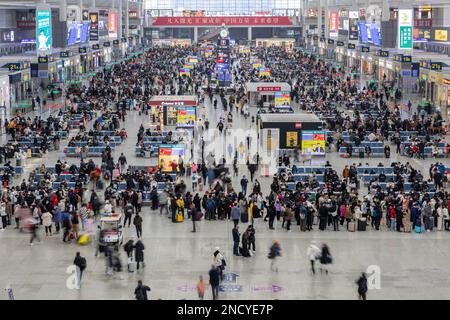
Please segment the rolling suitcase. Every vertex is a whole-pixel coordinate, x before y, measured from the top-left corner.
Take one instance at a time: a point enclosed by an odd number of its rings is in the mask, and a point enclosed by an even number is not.
[[[348,223],[348,231],[351,232],[355,232],[356,227],[356,223],[353,221],[352,221]]]
[[[422,231],[422,227],[417,225],[415,227],[415,232],[417,233],[421,233]]]
[[[357,229],[359,231],[366,231],[366,227],[367,223],[366,218],[360,218],[359,220],[358,218]]]
[[[426,227],[425,225],[426,230],[428,230],[432,231],[434,226],[434,217],[430,217],[426,219]]]
[[[135,272],[136,268],[136,264],[135,260],[131,257],[129,258],[128,259],[128,272],[131,272],[129,273]]]
[[[404,228],[404,232],[407,233],[411,233],[411,224],[408,222],[404,222],[406,223],[403,223]]]
[[[247,223],[249,218],[248,213],[246,212],[242,213],[241,214],[241,222],[243,223]]]

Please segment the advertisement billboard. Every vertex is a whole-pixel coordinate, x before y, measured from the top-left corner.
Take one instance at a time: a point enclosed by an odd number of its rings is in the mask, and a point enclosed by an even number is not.
[[[302,133],[302,143],[301,141],[302,153],[314,155],[325,155],[325,131],[317,131],[303,130]]]
[[[196,119],[196,108],[194,107],[188,107],[178,106],[177,109],[177,126],[180,127],[194,127]]]
[[[289,108],[291,104],[291,102],[290,93],[286,91],[282,91],[278,92],[275,92],[274,98],[274,102],[275,108]]]
[[[270,74],[270,69],[266,68],[260,68],[259,71],[259,77],[270,76],[271,72]]]
[[[110,10],[108,16],[108,32],[110,37],[117,37],[117,12],[113,10]]]
[[[184,145],[159,145],[158,158],[158,163],[160,168],[162,172],[172,172],[176,164],[178,164],[179,156],[184,160]]]
[[[36,12],[36,28],[37,50],[39,55],[47,54],[51,52],[52,44],[52,33],[51,14],[51,10],[45,10],[37,9]]]
[[[436,41],[448,41],[448,31],[444,29],[437,29],[433,32],[435,32],[434,39]]]
[[[339,22],[339,11],[332,11],[330,12],[329,31],[329,36],[332,37],[336,37],[338,36]]]
[[[413,45],[413,9],[399,9],[398,12],[398,49],[412,49]]]
[[[298,145],[298,132],[294,131],[287,131],[286,134],[286,143],[287,147],[296,148]]]
[[[190,69],[186,69],[180,68],[179,75],[181,76],[185,76],[190,77]]]
[[[90,12],[89,15],[90,26],[89,35],[89,40],[92,41],[98,41],[99,39],[99,29],[98,12]]]

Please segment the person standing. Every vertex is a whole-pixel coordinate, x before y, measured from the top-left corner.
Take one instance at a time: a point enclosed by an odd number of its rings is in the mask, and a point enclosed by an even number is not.
[[[124,208],[124,214],[125,216],[123,225],[125,228],[127,221],[128,223],[128,227],[130,227],[131,219],[132,216],[134,212],[134,209],[131,203],[127,203],[125,207]]]
[[[206,286],[205,285],[204,280],[202,275],[200,275],[196,287],[199,299],[200,300],[204,300],[204,295]]]
[[[135,289],[134,293],[136,298],[136,300],[148,300],[147,291],[151,291],[150,287],[146,285],[143,285],[142,280],[138,280],[138,285]]]
[[[317,246],[315,241],[311,241],[311,242],[307,250],[307,256],[310,261],[311,265],[311,271],[314,276],[315,274],[315,270],[314,265],[315,267],[315,261],[320,257],[321,251]]]
[[[125,169],[126,163],[127,165],[127,160],[123,153],[121,153],[121,155],[118,160],[120,165],[121,173],[123,173]]]
[[[79,290],[81,287],[82,275],[87,266],[87,262],[85,258],[81,256],[80,252],[76,252],[76,256],[73,263],[77,268],[76,268],[78,280],[78,285],[77,289]]]
[[[238,224],[237,226],[236,224],[232,230],[233,242],[233,255],[238,256],[240,255],[239,252],[240,232],[239,234]]]
[[[231,213],[231,217],[234,223],[234,227],[236,227],[238,225],[240,217],[241,217],[241,212],[237,202],[235,201],[232,205]]]
[[[134,246],[135,252],[135,260],[137,264],[136,268],[139,270],[139,266],[141,262],[142,264],[142,266],[145,267],[144,258],[144,251],[145,247],[141,240],[138,240]]]
[[[44,225],[45,229],[46,236],[50,235],[51,237],[52,233],[52,214],[48,211],[46,211],[42,216],[42,224]]]
[[[215,265],[213,263],[209,272],[209,282],[211,286],[212,292],[213,300],[217,300],[218,299],[219,289],[219,282],[220,284],[219,276],[219,272]]]
[[[191,217],[193,225],[193,230],[190,232],[196,232],[196,222],[199,217],[199,212],[196,207],[194,203],[192,203],[190,207],[191,211]]]
[[[240,182],[242,190],[242,194],[245,196],[246,196],[248,181],[248,180],[244,174],[243,177]]]
[[[135,225],[136,230],[137,238],[141,238],[142,236],[142,224],[143,220],[141,216],[140,216],[138,212],[136,212],[136,214],[133,220],[133,224]]]
[[[257,251],[256,250],[256,240],[255,235],[256,231],[253,225],[249,225],[247,229],[248,231],[248,249],[250,252],[251,248],[253,248],[253,252]]]
[[[367,283],[367,279],[365,274],[364,271],[361,275],[361,276],[356,282],[356,283],[358,286],[358,296],[359,300],[366,300],[366,295],[368,290]]]

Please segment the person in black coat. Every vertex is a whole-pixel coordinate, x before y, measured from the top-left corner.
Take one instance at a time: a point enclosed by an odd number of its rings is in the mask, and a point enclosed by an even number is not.
[[[366,294],[368,290],[367,283],[367,279],[365,273],[362,273],[361,277],[356,281],[356,283],[358,286],[358,295],[360,300],[366,300]]]
[[[332,263],[332,257],[329,250],[328,246],[325,244],[324,243],[322,247],[320,261],[321,265],[320,270],[322,274],[323,270],[324,268],[327,275],[328,273],[327,265]]]
[[[82,275],[87,266],[87,263],[85,258],[80,255],[80,252],[76,252],[76,256],[73,263],[77,267],[78,285],[77,289],[80,289],[81,285]]]
[[[148,300],[147,291],[151,291],[150,287],[143,285],[142,280],[139,280],[138,282],[138,286],[136,287],[134,292],[136,297],[136,300]]]
[[[141,263],[142,261],[142,266],[145,267],[144,258],[144,251],[145,247],[143,243],[139,240],[138,240],[134,246],[135,252],[135,258],[137,265],[137,270],[139,270],[140,261]]]
[[[241,255],[239,253],[239,252],[240,234],[238,229],[238,225],[234,225],[236,226],[232,229],[233,243],[233,254],[237,256]]]
[[[220,282],[219,273],[217,269],[214,265],[211,265],[211,268],[209,272],[209,282],[211,286],[213,298],[213,300],[217,300],[219,292],[219,284]]]

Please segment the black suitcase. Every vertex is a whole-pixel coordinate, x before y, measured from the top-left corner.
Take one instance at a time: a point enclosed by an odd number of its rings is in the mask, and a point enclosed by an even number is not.
[[[357,226],[357,230],[360,231],[366,231],[367,221],[365,218],[364,220],[358,219]]]
[[[249,218],[248,214],[246,211],[245,213],[241,213],[241,222],[243,223],[247,223]]]
[[[426,227],[425,225],[426,229],[427,230],[428,230],[432,231],[434,226],[434,217],[428,217],[430,218],[426,218]]]
[[[359,158],[364,158],[364,150],[360,151],[359,152]]]

